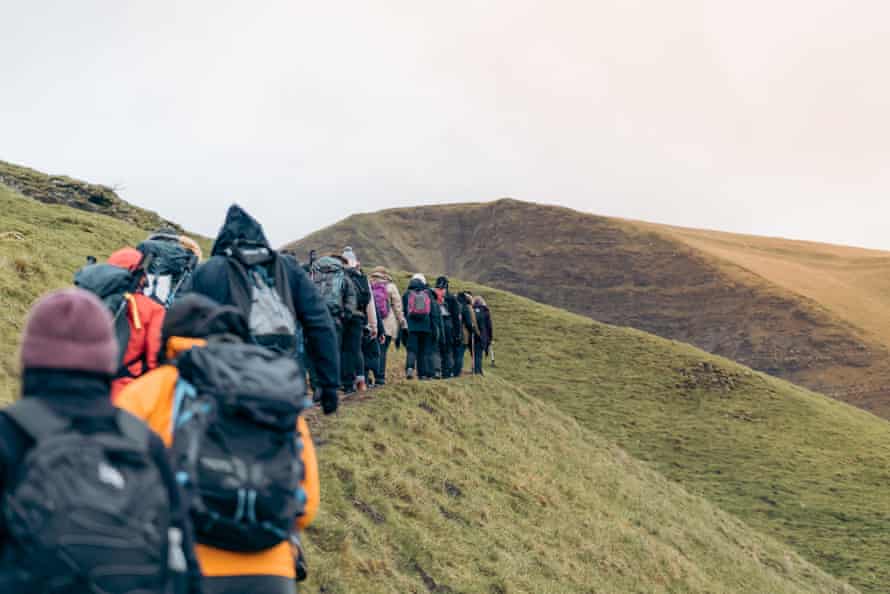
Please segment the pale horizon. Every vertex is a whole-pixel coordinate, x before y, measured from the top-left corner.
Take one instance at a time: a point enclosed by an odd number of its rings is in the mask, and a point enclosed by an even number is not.
[[[122,188],[121,197],[203,234],[215,235],[229,203],[238,202],[259,219],[276,245],[300,238],[355,213],[429,204],[490,201],[504,197],[569,207],[587,213],[677,226],[889,250],[885,219],[890,219],[890,115],[890,82],[881,77],[883,57],[890,54],[890,5],[876,1],[792,0],[739,3],[680,0],[674,3],[581,1],[542,4],[528,0],[438,4],[349,2],[311,3],[279,0],[262,3],[163,0],[148,4],[89,1],[16,3],[6,8],[0,77],[8,91],[0,97],[0,159],[46,172]]]

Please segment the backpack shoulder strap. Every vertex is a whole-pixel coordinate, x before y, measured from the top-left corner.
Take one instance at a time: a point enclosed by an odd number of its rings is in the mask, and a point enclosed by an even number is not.
[[[37,442],[63,431],[69,427],[69,423],[40,401],[29,397],[20,401],[2,412],[7,416],[27,434]]]
[[[147,452],[149,447],[151,432],[147,425],[139,419],[126,411],[119,409],[117,412],[116,419],[118,426],[124,436],[137,444],[142,452]]]

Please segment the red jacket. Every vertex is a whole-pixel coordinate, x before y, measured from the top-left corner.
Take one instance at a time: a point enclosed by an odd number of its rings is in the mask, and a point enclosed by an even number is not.
[[[115,380],[112,385],[112,400],[114,401],[122,389],[137,377],[158,366],[158,357],[161,346],[161,330],[166,310],[159,304],[141,293],[129,295],[128,318],[131,330],[129,343],[123,359],[124,363],[130,363],[128,370],[133,377],[125,377]],[[112,254],[107,263],[133,271],[138,267],[143,257],[141,252],[132,248],[124,248]]]

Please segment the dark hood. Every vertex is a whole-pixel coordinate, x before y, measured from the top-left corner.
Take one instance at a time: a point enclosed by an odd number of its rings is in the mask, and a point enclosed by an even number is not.
[[[411,290],[419,290],[428,288],[427,285],[418,279],[412,279],[409,284],[408,289]]]
[[[223,255],[226,249],[232,246],[236,240],[241,240],[264,245],[270,247],[261,225],[238,205],[232,205],[228,210],[225,221],[214,243],[211,256]]]

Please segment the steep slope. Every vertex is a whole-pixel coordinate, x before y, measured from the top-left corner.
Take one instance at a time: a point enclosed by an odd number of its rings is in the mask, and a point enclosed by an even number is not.
[[[855,309],[861,293],[836,289],[834,302],[790,282],[778,283],[783,271],[767,277],[738,260],[728,260],[679,237],[672,229],[584,214],[562,208],[503,200],[491,203],[400,209],[354,216],[290,245],[303,255],[313,248],[325,251],[352,245],[367,263],[383,264],[399,269],[441,272],[481,282],[609,323],[630,326],[668,338],[683,341],[785,379],[840,398],[882,415],[890,417],[890,335],[877,334],[862,318],[846,314]]]
[[[322,464],[323,508],[307,537],[312,577],[305,591],[333,594],[352,592],[519,593],[716,593],[853,592],[799,559],[791,550],[754,533],[740,522],[671,483],[546,404],[525,395],[505,381],[494,379],[428,384],[404,384],[387,389],[316,426]]]
[[[145,230],[106,216],[87,212],[60,205],[47,205],[25,197],[0,184],[0,311],[0,401],[8,400],[14,395],[15,385],[14,379],[18,374],[17,354],[19,337],[26,313],[35,299],[48,290],[70,285],[74,271],[84,264],[87,255],[102,257],[124,245],[133,245],[145,238]]]
[[[472,284],[467,286],[486,297],[494,313],[497,368],[489,371],[523,387],[528,394],[552,404],[595,433],[604,436],[696,494],[700,494],[762,532],[783,540],[815,564],[867,592],[885,592],[890,580],[890,501],[887,491],[890,470],[890,423],[863,411],[690,347],[633,330],[605,325],[506,293]]]
[[[162,218],[158,214],[135,206],[121,199],[111,187],[89,183],[64,176],[47,174],[25,167],[6,162],[0,160],[0,183],[30,198],[49,204],[62,204],[81,210],[104,214],[147,230],[155,230],[161,227],[171,227],[182,230],[177,224]]]

